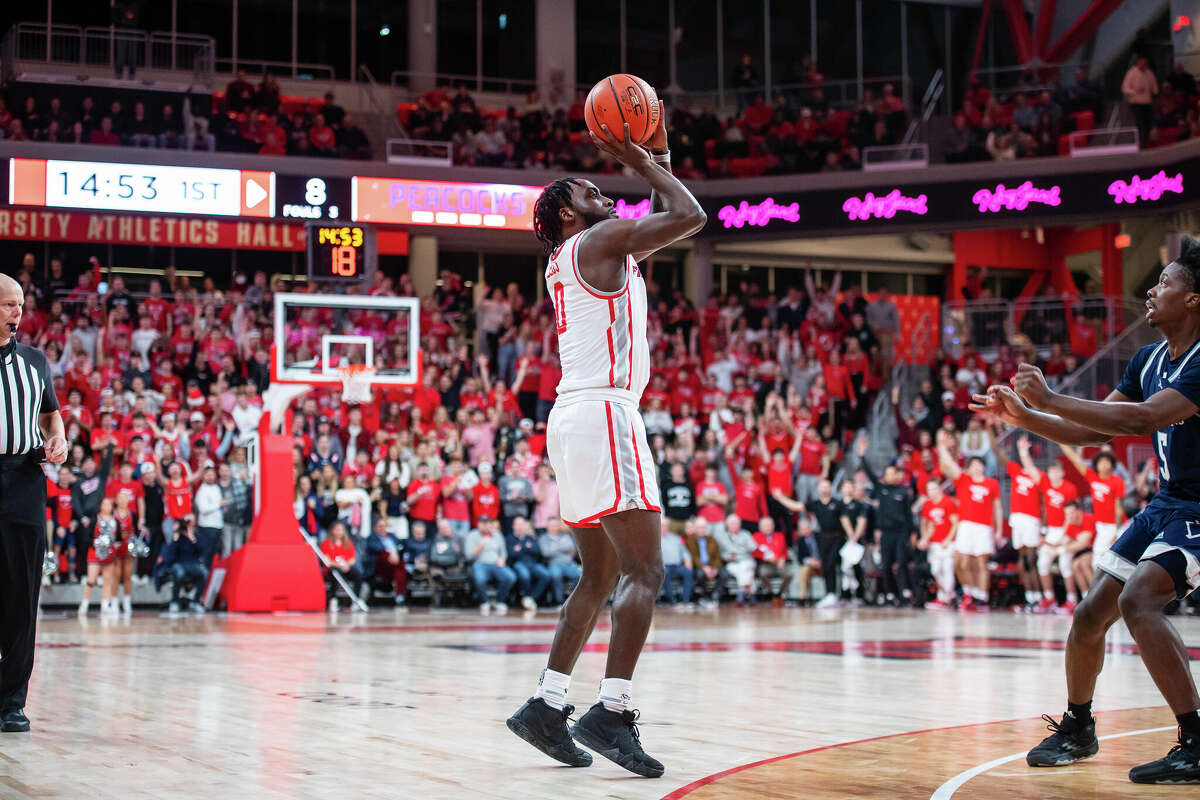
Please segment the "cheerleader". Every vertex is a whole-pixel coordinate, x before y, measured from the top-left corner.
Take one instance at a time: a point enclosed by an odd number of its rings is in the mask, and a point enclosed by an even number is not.
[[[89,606],[91,591],[96,585],[98,577],[102,579],[101,588],[101,614],[105,616],[116,613],[116,604],[110,601],[116,581],[115,563],[118,538],[117,523],[113,515],[114,508],[113,499],[105,497],[101,501],[94,530],[94,537],[87,553],[87,564],[86,581],[82,589],[82,598],[78,610],[79,616],[86,616]]]
[[[134,567],[134,557],[130,549],[131,542],[137,529],[137,519],[129,507],[129,495],[123,491],[116,495],[113,517],[117,525],[117,542],[114,546],[113,590],[110,594],[112,599],[112,612],[116,613],[118,607],[117,598],[117,588],[122,589],[123,595],[120,599],[120,610],[123,615],[132,616],[132,578]]]

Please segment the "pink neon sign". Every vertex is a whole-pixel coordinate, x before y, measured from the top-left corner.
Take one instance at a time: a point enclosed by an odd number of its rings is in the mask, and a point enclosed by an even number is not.
[[[732,205],[726,205],[719,209],[718,216],[725,228],[741,228],[748,224],[759,227],[766,226],[773,218],[793,222],[800,221],[799,205],[796,201],[786,206],[776,204],[773,198],[769,197],[754,206],[743,199],[736,208]]]
[[[627,204],[624,199],[618,199],[615,203],[614,208],[619,218],[626,219],[637,219],[649,215],[651,208],[650,200],[646,198],[635,204]]]
[[[1027,181],[1014,188],[1008,188],[1002,182],[993,189],[981,188],[973,195],[972,202],[976,204],[980,213],[992,213],[1004,210],[1024,210],[1032,203],[1038,203],[1050,206],[1061,206],[1060,187],[1056,185],[1048,189],[1042,189],[1034,186],[1031,181]]]
[[[863,198],[851,197],[844,202],[842,209],[848,215],[850,220],[866,221],[872,218],[893,219],[897,213],[902,211],[924,216],[928,213],[927,196],[922,194],[914,198],[903,195],[899,189],[894,189],[885,196],[878,196],[868,192]]]
[[[1132,176],[1129,182],[1118,180],[1111,183],[1108,188],[1108,192],[1113,198],[1113,202],[1117,204],[1125,203],[1132,204],[1142,201],[1155,201],[1161,198],[1164,192],[1183,193],[1183,182],[1182,173],[1178,173],[1172,177],[1168,177],[1164,171],[1160,170],[1157,174],[1145,180],[1136,175]]]

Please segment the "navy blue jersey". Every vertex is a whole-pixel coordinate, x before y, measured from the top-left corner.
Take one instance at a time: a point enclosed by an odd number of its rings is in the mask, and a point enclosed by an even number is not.
[[[1196,342],[1174,361],[1169,358],[1167,342],[1144,346],[1128,363],[1117,391],[1134,401],[1141,402],[1158,392],[1168,388],[1176,390],[1200,407],[1200,341]],[[1176,499],[1196,501],[1200,498],[1200,416],[1194,415],[1157,431],[1153,442],[1159,466],[1163,492]]]

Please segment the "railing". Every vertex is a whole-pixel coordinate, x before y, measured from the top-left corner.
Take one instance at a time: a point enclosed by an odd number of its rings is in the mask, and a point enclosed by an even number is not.
[[[389,164],[443,166],[452,166],[452,157],[453,147],[451,142],[392,138],[386,141],[386,159]]]
[[[1135,127],[1117,127],[1119,128],[1097,129],[1070,133],[1068,140],[1070,157],[1133,153],[1137,153],[1140,148],[1139,130]]]
[[[943,70],[939,68],[934,74],[921,101],[921,111],[919,119],[915,116],[911,121],[901,144],[911,144],[915,142],[920,131],[920,126],[930,120],[936,111],[938,103],[945,91],[945,83]]]
[[[1052,63],[1032,62],[1027,64],[1008,67],[998,67],[979,69],[973,74],[981,86],[985,86],[991,90],[994,95],[1000,95],[997,99],[1003,102],[1009,94],[1048,91],[1055,92],[1061,83],[1062,71],[1066,69],[1074,70],[1082,68],[1088,70],[1088,64],[1064,62]],[[1060,79],[1058,84],[1050,79],[1057,75]]]
[[[419,95],[431,88],[449,86],[452,93],[460,85],[464,85],[472,92],[504,95],[506,105],[514,104],[516,100],[524,98],[532,91],[538,88],[538,82],[533,80],[490,76],[398,70],[391,73],[390,82],[393,89],[404,91],[414,96]],[[572,98],[564,97],[562,102],[570,102]]]
[[[950,301],[943,304],[941,331],[942,348],[950,357],[959,358],[968,348],[991,358],[1000,344],[1011,342],[1015,335],[1024,334],[1038,349],[1045,349],[1049,343],[1058,342],[1067,347],[1069,340],[1069,322],[1073,315],[1096,321],[1098,344],[1103,345],[1144,316],[1144,305],[1122,296],[1082,295],[1065,302],[1060,296],[1013,300]]]
[[[895,457],[898,431],[889,391],[893,387],[900,387],[902,400],[914,396],[921,380],[928,376],[929,369],[926,364],[897,361],[892,368],[890,380],[875,398],[868,421],[867,429],[870,446],[866,457],[878,474],[882,474],[882,468]],[[933,326],[928,314],[923,314],[914,329],[912,352],[923,352],[928,342]]]
[[[928,166],[929,160],[929,146],[923,143],[865,147],[862,151],[862,171],[880,171],[904,169],[921,168]]]
[[[1055,392],[1086,399],[1102,399],[1119,384],[1125,366],[1141,347],[1161,339],[1161,335],[1149,325],[1143,316],[1105,345],[1072,374],[1052,383]],[[1027,433],[1033,445],[1031,453],[1037,466],[1042,470],[1057,459],[1062,450],[1057,444]],[[1147,445],[1132,445],[1123,453],[1115,453],[1119,459],[1123,458],[1127,468],[1133,474],[1147,457],[1153,457],[1153,450]],[[1021,432],[1012,427],[994,440],[994,448],[1009,447]]]
[[[195,34],[145,31],[108,26],[82,28],[78,26],[23,22],[13,26],[6,35],[3,47],[6,73],[12,75],[18,62],[27,68],[36,63],[92,67],[107,66],[116,70],[126,66],[134,70],[191,70],[198,79],[206,82],[212,78],[215,62],[215,41],[213,37]]]
[[[719,110],[728,111],[727,101],[742,106],[750,104],[757,96],[762,95],[769,104],[780,94],[796,109],[807,105],[815,89],[821,89],[824,100],[834,109],[850,109],[862,101],[868,91],[872,93],[874,101],[882,98],[883,86],[893,85],[895,95],[903,101],[906,109],[912,109],[911,81],[903,76],[885,76],[861,80],[845,79],[771,85],[771,97],[766,97],[766,87],[737,88],[723,87],[712,89],[688,90],[673,95],[673,99],[688,97],[696,109],[709,103]]]
[[[325,82],[332,82],[335,78],[335,70],[331,65],[302,62],[248,59],[240,58],[235,60],[231,58],[220,58],[215,61],[217,72],[231,75],[243,70],[249,76],[263,76],[268,72],[279,77],[287,77]]]

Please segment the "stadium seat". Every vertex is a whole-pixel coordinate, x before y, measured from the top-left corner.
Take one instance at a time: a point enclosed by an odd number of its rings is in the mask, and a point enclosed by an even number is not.
[[[1076,112],[1069,115],[1074,122],[1074,131],[1086,131],[1094,129],[1095,125],[1095,118],[1094,111],[1088,111]]]

